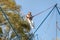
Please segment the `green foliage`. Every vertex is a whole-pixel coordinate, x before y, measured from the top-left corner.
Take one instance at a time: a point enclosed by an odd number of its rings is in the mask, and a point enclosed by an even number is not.
[[[20,6],[17,6],[15,2],[16,1],[8,0],[9,1],[5,0],[0,0],[0,5],[3,4],[3,7],[2,8],[8,17],[9,20],[14,27],[13,28],[18,32],[16,33],[20,34],[21,38],[21,40],[28,40],[29,37],[28,34],[25,33],[29,33],[30,29],[30,27],[29,23],[25,20],[20,17],[22,16],[19,16],[19,13],[18,14],[14,12],[16,11],[19,12],[20,11],[19,8],[20,10]],[[2,12],[0,10],[0,20],[1,18],[0,23],[2,23],[6,21],[4,17],[3,16]],[[6,26],[8,27],[7,30],[11,29],[10,28],[9,24],[7,22]],[[13,38],[15,36],[14,32],[11,37]],[[9,10],[13,12],[9,12],[8,12],[7,8],[8,9],[11,9]],[[0,28],[0,33],[2,33],[2,30]],[[24,37],[23,38],[23,36],[24,36]]]
[[[2,33],[2,29],[0,27],[0,35]]]

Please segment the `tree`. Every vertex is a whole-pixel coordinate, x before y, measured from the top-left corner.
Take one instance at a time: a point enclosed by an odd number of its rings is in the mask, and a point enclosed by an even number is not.
[[[0,0],[0,6],[6,14],[9,20],[13,26],[13,28],[17,31],[18,35],[19,33],[22,39],[20,40],[28,40],[29,37],[28,34],[25,33],[29,33],[30,29],[30,27],[29,23],[22,18],[19,14],[20,10],[20,6],[18,4],[17,6],[15,0]],[[0,20],[1,18],[0,23],[1,23],[5,21],[6,21],[5,17],[3,17],[3,15],[1,11],[0,12]],[[8,31],[10,28],[10,27],[8,23],[5,25],[8,26],[7,29]],[[15,36],[14,32],[11,37],[13,38]],[[1,34],[2,32],[2,30],[0,29]]]

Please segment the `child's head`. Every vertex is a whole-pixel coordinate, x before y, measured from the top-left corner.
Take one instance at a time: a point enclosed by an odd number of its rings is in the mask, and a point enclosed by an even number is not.
[[[31,12],[28,12],[28,15],[31,15]]]

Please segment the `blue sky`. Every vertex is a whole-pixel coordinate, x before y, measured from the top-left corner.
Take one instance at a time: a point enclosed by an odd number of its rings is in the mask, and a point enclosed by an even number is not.
[[[40,40],[55,40],[56,36],[56,14],[57,16],[58,26],[60,26],[60,16],[55,8],[46,20],[38,30],[35,35],[35,40],[37,40],[39,39]],[[20,5],[21,5],[21,10],[23,13],[23,15],[26,15],[30,10],[32,13],[32,15],[34,15],[48,8],[57,3],[58,3],[59,8],[60,6],[60,0],[16,0],[16,3]],[[49,12],[51,9],[47,11],[42,14],[35,17],[33,19],[35,25],[35,29],[32,30],[35,31],[38,26],[46,16]],[[58,30],[57,29],[58,35],[57,37],[60,38],[60,31]],[[38,39],[37,39],[37,36],[36,36],[38,33]]]

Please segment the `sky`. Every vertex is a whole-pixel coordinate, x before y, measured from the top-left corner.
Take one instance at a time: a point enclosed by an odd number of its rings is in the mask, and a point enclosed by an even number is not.
[[[35,34],[35,40],[55,40],[56,38],[56,19],[58,21],[58,25],[60,28],[60,16],[57,11],[56,8],[55,8],[49,16],[41,26]],[[31,14],[34,15],[52,6],[53,4],[54,6],[57,2],[59,8],[60,6],[60,0],[16,0],[16,3],[19,5],[21,5],[21,13],[22,11],[23,15],[26,15],[29,11],[33,13]],[[33,32],[36,30],[39,25],[50,11],[51,11],[52,8],[47,11],[41,14],[34,17],[33,19],[35,27],[33,30]],[[57,38],[60,38],[60,32],[57,28]]]

